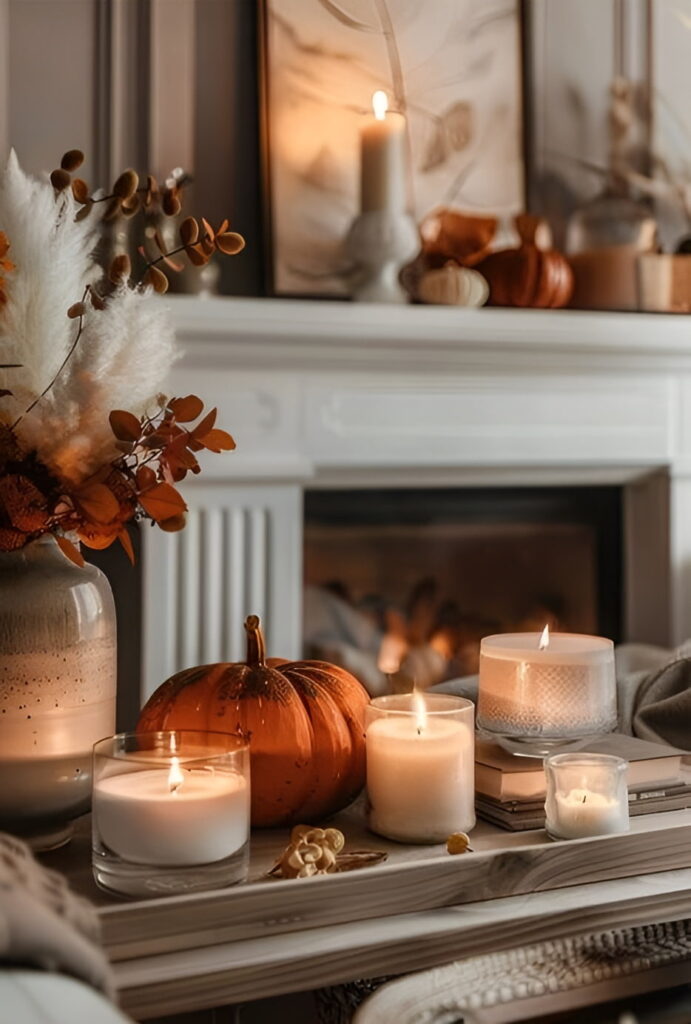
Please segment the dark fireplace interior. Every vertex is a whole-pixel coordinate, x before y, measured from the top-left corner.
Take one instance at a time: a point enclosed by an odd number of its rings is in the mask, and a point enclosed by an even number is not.
[[[622,493],[618,487],[482,488],[420,489],[314,490],[305,493],[304,577],[305,581],[304,640],[305,656],[326,658],[354,672],[373,692],[426,686],[477,672],[480,638],[496,632],[541,630],[546,623],[554,630],[597,633],[619,641],[622,621]]]

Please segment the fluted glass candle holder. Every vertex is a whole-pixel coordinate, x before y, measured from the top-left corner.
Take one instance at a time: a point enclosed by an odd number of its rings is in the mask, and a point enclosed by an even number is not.
[[[628,761],[612,755],[581,753],[554,754],[545,759],[546,791],[545,811],[547,832],[554,839],[574,839],[627,832],[629,828],[628,788],[626,776]]]
[[[481,641],[479,677],[478,727],[484,734],[512,750],[533,755],[549,754],[556,748],[611,732],[617,725],[616,685],[613,642],[601,637],[573,634],[552,634],[545,646],[541,647],[542,634],[537,633],[492,635]]]
[[[245,739],[223,733],[187,731],[168,731],[138,734],[123,733],[101,741],[94,746],[93,825],[92,862],[96,882],[105,889],[129,896],[151,896],[224,887],[245,880],[247,874],[250,819],[249,745]]]
[[[409,843],[432,844],[445,841],[452,832],[467,832],[475,826],[474,793],[474,705],[466,699],[446,694],[395,694],[375,698],[366,709],[368,824],[372,831],[393,840]]]

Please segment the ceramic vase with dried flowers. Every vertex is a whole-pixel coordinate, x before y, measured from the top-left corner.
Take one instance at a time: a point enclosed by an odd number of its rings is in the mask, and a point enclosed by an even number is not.
[[[67,152],[48,182],[26,176],[13,153],[0,177],[0,588],[0,828],[25,835],[38,849],[58,845],[69,837],[72,819],[88,809],[92,743],[114,731],[116,678],[115,615],[110,587],[100,570],[85,564],[80,547],[100,549],[118,541],[133,561],[128,523],[146,519],[169,531],[184,527],[186,504],[175,486],[188,472],[199,473],[198,452],[232,450],[233,438],[215,427],[215,409],[203,416],[203,403],[195,395],[170,399],[160,393],[174,354],[174,333],[157,293],[167,290],[167,271],[180,267],[173,257],[182,253],[195,265],[204,265],[214,252],[238,253],[245,242],[224,223],[215,232],[207,222],[185,218],[172,252],[157,238],[159,250],[152,258],[140,250],[136,270],[128,255],[120,252],[104,271],[93,258],[101,224],[155,205],[170,217],[179,215],[181,199],[177,189],[160,189],[151,176],[143,185],[133,170],[124,171],[107,192],[94,193],[75,173],[84,157],[75,150]]]

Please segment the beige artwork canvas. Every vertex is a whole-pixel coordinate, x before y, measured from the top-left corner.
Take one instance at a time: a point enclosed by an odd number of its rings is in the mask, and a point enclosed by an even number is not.
[[[264,66],[267,181],[271,212],[273,288],[277,294],[348,296],[348,268],[341,244],[359,207],[359,138],[363,125],[371,115],[371,98],[376,89],[386,91],[391,109],[405,114],[407,123],[409,209],[417,222],[438,205],[452,205],[469,212],[507,217],[523,207],[520,23],[519,0],[323,0],[264,0]]]

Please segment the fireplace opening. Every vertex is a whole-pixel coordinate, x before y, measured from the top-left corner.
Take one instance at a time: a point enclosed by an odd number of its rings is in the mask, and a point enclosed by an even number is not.
[[[580,487],[316,490],[305,492],[304,569],[304,655],[333,661],[354,673],[373,693],[427,686],[477,673],[480,638],[496,632],[541,630],[547,623],[552,630],[597,633],[620,641],[623,611],[622,492],[620,487]]]

